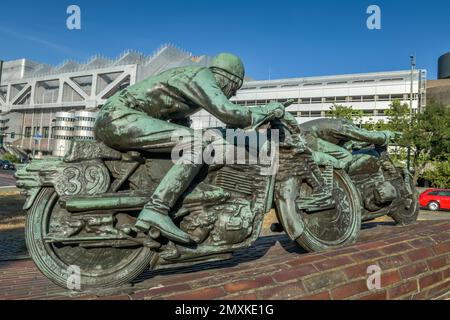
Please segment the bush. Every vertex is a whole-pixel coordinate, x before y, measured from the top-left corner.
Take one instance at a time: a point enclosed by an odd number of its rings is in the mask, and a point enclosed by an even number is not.
[[[431,181],[433,187],[438,188],[450,188],[450,161],[435,161],[431,163],[431,168],[425,171],[422,177],[428,180]]]
[[[19,158],[15,155],[11,153],[5,153],[2,158],[3,160],[7,160],[13,163],[17,163],[19,162]]]

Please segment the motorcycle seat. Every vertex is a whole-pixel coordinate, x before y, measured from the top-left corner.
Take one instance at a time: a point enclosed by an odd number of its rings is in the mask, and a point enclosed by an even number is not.
[[[70,145],[68,151],[65,155],[63,159],[64,162],[76,162],[90,160],[98,159],[111,160],[120,160],[122,157],[122,153],[109,147],[103,143],[99,141],[95,140],[73,140]]]
[[[353,175],[367,174],[371,174],[375,173],[379,171],[380,163],[379,158],[366,154],[358,154],[353,156],[353,159],[348,169],[348,174],[352,176]]]

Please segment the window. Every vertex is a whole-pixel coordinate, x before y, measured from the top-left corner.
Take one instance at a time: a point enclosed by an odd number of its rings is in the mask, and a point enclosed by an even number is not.
[[[439,191],[438,194],[439,196],[443,196],[450,197],[450,191]]]
[[[438,191],[432,191],[427,194],[429,195],[438,195]]]
[[[308,83],[304,84],[304,86],[318,86],[323,84],[321,83]]]
[[[247,87],[239,89],[242,91],[243,90],[253,90],[258,88],[255,87]]]
[[[301,112],[300,113],[300,117],[309,117],[309,111],[303,111]]]
[[[325,102],[329,103],[333,103],[337,100],[336,99],[335,97],[326,97],[325,100]]]
[[[28,138],[31,137],[31,127],[25,127],[25,131],[24,136]]]
[[[33,136],[35,136],[35,135],[39,134],[40,130],[40,127],[34,127],[33,130]]]
[[[363,101],[375,101],[375,96],[363,96]]]
[[[376,81],[374,80],[357,80],[353,81],[353,83],[370,83]]]
[[[389,95],[379,95],[377,99],[379,101],[390,101],[390,99]]]
[[[310,113],[311,117],[321,117],[321,111],[311,111]]]
[[[43,129],[43,138],[48,138],[49,136],[49,127],[45,127],[41,128]]]
[[[285,84],[287,85],[282,85],[281,88],[285,88],[298,87],[298,84]]]
[[[395,95],[391,95],[391,99],[394,100],[402,100],[404,99],[404,95],[402,94],[393,94]]]
[[[336,85],[345,84],[348,82],[344,81],[339,81],[335,82],[330,82],[326,84],[328,85]]]
[[[305,104],[310,104],[311,102],[311,98],[302,98],[298,100],[300,101],[298,102]]]
[[[405,79],[403,78],[391,78],[387,79],[383,79],[379,80],[380,82],[395,81],[402,81]]]
[[[312,98],[311,101],[311,103],[314,103],[312,104],[317,103],[322,103],[322,98]]]
[[[264,87],[260,87],[260,89],[272,89],[277,87],[275,86],[262,86]]]
[[[360,96],[352,96],[351,99],[351,101],[356,102],[360,102],[362,101],[362,97]]]

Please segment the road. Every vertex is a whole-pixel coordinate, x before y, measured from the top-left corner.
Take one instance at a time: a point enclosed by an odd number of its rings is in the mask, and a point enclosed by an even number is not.
[[[15,186],[15,182],[14,171],[0,170],[0,188],[3,187],[8,187]]]

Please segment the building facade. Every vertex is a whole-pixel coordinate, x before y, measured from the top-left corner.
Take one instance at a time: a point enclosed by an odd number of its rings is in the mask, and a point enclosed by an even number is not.
[[[87,63],[79,64],[73,61],[66,61],[57,68],[24,59],[4,62],[2,81],[0,85],[0,133],[4,135],[3,144],[30,153],[63,155],[72,139],[94,139],[93,126],[97,112],[107,99],[120,90],[141,80],[170,68],[195,64],[205,66],[209,65],[211,59],[207,56],[196,56],[170,45],[164,45],[149,57],[135,51],[127,51],[115,60],[97,56],[91,58]],[[357,74],[256,81],[245,81],[243,86],[231,100],[235,103],[249,107],[263,105],[271,101],[285,102],[289,99],[296,101],[286,109],[293,114],[300,123],[325,116],[334,104],[350,106],[363,112],[365,121],[377,121],[385,119],[385,112],[395,99],[409,104],[412,82],[412,110],[419,110],[425,106],[426,102],[427,75],[425,70],[415,70],[413,74],[409,71],[400,71]],[[191,117],[193,128],[221,127],[223,123],[203,110]]]
[[[285,102],[290,99],[296,101],[286,110],[294,115],[299,123],[327,116],[327,113],[333,105],[351,106],[355,109],[362,110],[364,115],[362,119],[364,122],[386,120],[385,112],[395,99],[408,104],[410,100],[411,84],[412,82],[412,105],[414,112],[426,106],[427,75],[425,70],[415,70],[411,78],[411,71],[402,71],[356,74],[330,76],[258,81],[247,81],[232,99],[234,103],[249,107],[263,105],[271,101]],[[222,126],[221,122],[204,111],[198,114],[193,122],[194,126],[198,128],[208,126]]]
[[[95,119],[96,113],[109,97],[118,91],[147,77],[161,72],[170,68],[194,64],[209,65],[209,56],[194,56],[190,53],[170,45],[164,45],[151,55],[146,56],[138,52],[128,51],[124,53],[116,59],[109,59],[98,56],[92,57],[87,63],[79,64],[73,61],[67,61],[57,67],[53,67],[24,59],[5,62],[3,66],[2,78],[0,86],[0,131],[4,133],[3,145],[23,150],[28,153],[34,153],[60,155],[64,154],[70,141],[74,139],[93,139],[93,123]]]

